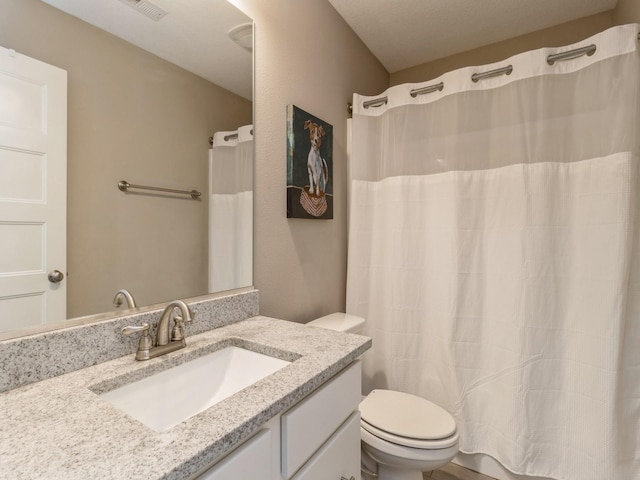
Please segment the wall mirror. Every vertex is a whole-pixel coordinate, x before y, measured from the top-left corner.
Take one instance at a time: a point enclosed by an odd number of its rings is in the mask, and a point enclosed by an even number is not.
[[[138,307],[252,285],[252,175],[253,170],[252,111],[253,21],[225,0],[2,0],[0,7],[0,151],[0,338],[10,338],[34,331],[87,322],[106,312],[120,312],[128,306],[114,307],[114,297],[121,288],[130,291]],[[25,57],[66,72],[65,118],[55,111],[54,87],[12,69],[16,59]],[[23,209],[42,209],[56,192],[62,196],[64,245],[46,246],[57,229],[38,217],[21,217]],[[46,138],[63,123],[66,127],[66,174],[56,176],[53,156]],[[123,180],[135,185],[202,193],[195,197],[174,192],[140,189],[118,190],[118,183]],[[17,287],[29,278],[37,277],[35,290],[26,293]],[[32,145],[23,142],[32,125],[38,132]],[[64,315],[47,312],[55,303],[63,304]],[[51,260],[55,249],[63,251],[59,265]],[[63,292],[63,302],[46,295]]]

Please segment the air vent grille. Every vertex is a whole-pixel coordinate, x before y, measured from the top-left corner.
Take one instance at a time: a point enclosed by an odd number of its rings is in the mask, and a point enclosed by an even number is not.
[[[169,13],[151,2],[147,0],[119,0],[123,3],[131,7],[140,13],[153,20],[157,22]]]

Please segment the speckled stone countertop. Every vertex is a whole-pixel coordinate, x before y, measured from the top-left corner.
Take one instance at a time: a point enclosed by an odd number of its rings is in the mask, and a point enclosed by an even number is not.
[[[130,355],[22,387],[0,394],[0,479],[161,479],[187,479],[257,431],[262,424],[296,403],[356,359],[370,347],[371,341],[367,337],[331,331],[259,316],[187,338],[187,348],[144,362],[138,362]],[[282,369],[165,432],[159,433],[148,428],[100,398],[97,394],[171,367],[231,344],[294,361]]]

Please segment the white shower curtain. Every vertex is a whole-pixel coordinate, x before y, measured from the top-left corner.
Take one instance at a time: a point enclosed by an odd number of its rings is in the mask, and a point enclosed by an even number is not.
[[[241,127],[236,131],[224,131],[215,133],[209,159],[209,292],[217,292],[252,285],[253,213],[253,126],[249,125]]]
[[[415,393],[439,404],[456,416],[462,452],[490,454],[512,472],[563,480],[640,480],[640,272],[638,222],[638,156],[640,152],[640,59],[637,24],[613,28],[573,46],[527,52],[494,65],[461,69],[424,84],[394,86],[385,93],[387,104],[365,108],[363,102],[378,98],[355,95],[351,148],[347,312],[365,317],[374,348],[364,358],[365,388],[384,387]],[[548,55],[596,44],[596,53],[547,64]],[[512,73],[473,81],[470,75],[512,65]],[[412,90],[441,83],[442,88],[412,97]]]

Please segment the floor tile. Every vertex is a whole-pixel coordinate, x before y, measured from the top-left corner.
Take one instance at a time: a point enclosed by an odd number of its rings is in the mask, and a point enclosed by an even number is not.
[[[449,463],[449,464],[432,473],[431,478],[428,474],[424,474],[424,480],[435,480],[496,480],[490,477],[467,469],[453,463]]]

